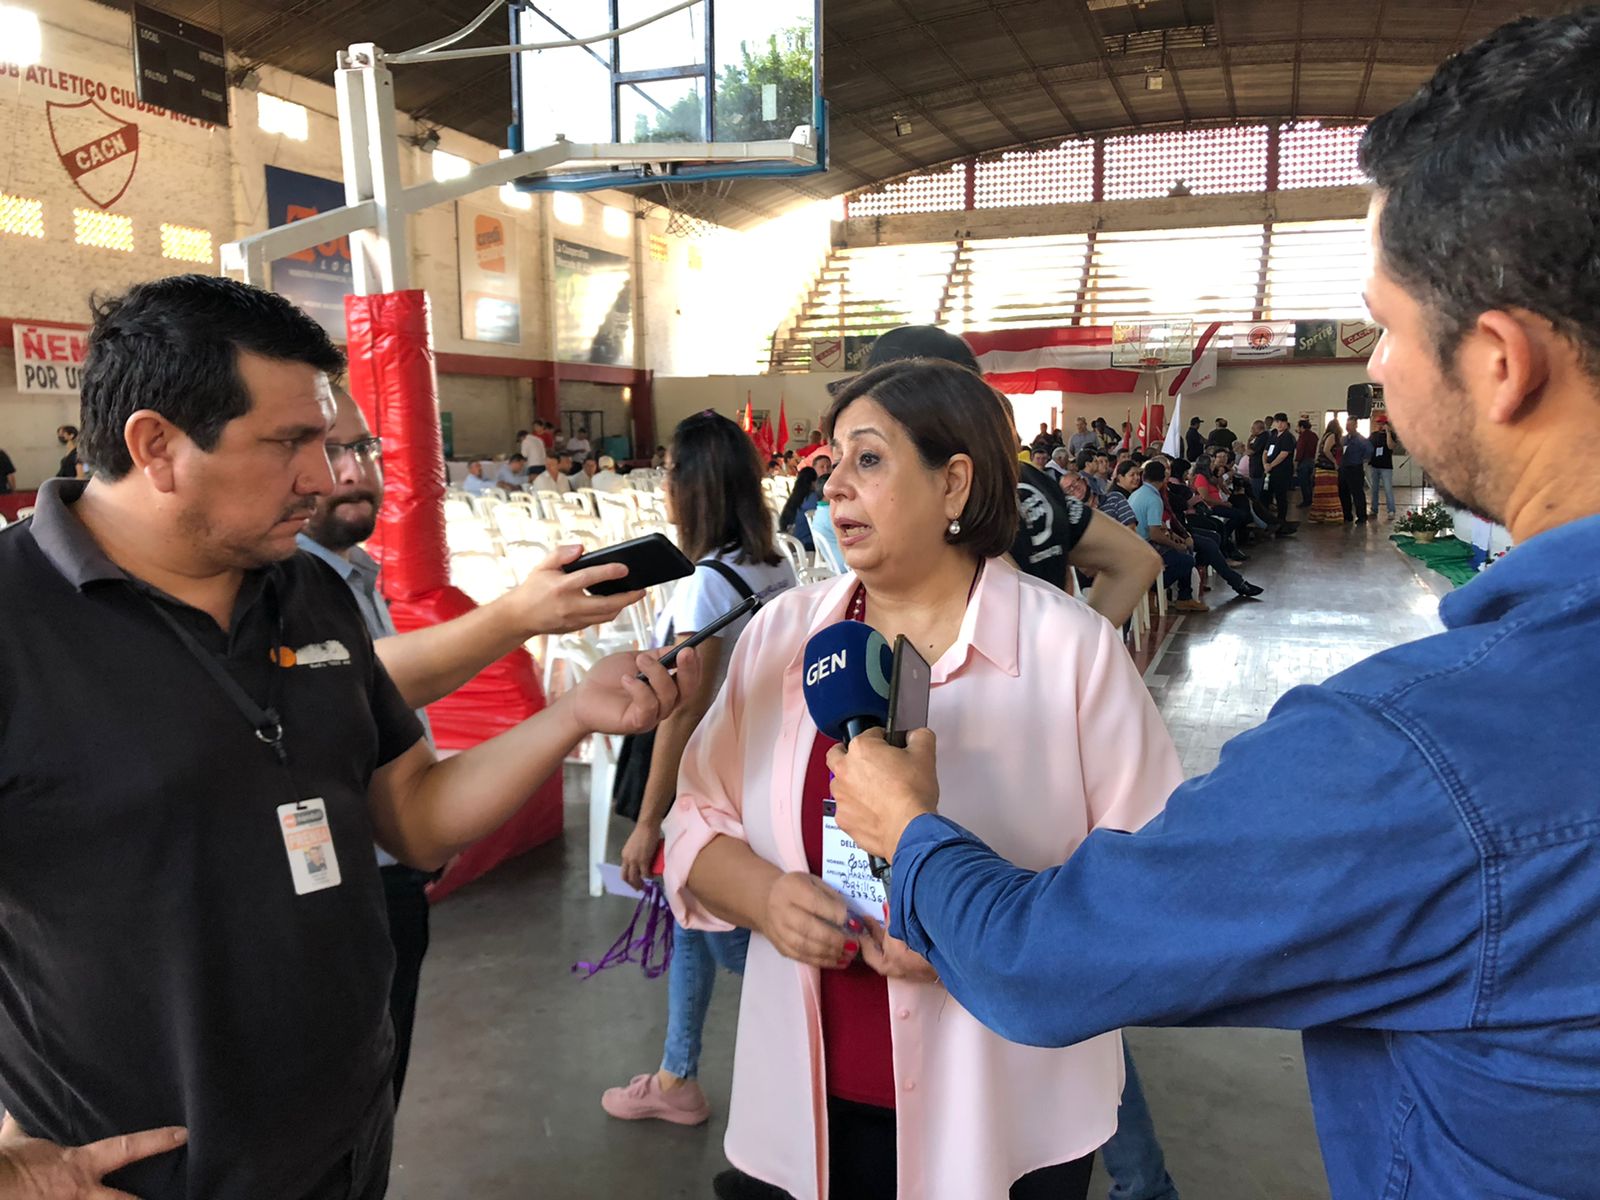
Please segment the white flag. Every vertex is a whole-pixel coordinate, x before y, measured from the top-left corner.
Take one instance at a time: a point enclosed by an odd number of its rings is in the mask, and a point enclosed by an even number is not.
[[[1175,459],[1184,458],[1183,435],[1183,418],[1182,409],[1183,397],[1181,393],[1176,397],[1173,412],[1162,447],[1162,452]]]

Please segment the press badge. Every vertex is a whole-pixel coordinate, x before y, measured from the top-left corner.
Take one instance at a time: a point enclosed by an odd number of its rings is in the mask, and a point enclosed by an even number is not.
[[[888,895],[884,883],[872,874],[869,856],[839,826],[835,818],[835,801],[826,798],[823,802],[823,833],[822,856],[824,882],[842,894],[852,912],[888,926]]]
[[[302,895],[340,885],[341,877],[325,803],[320,797],[281,805],[276,811],[284,842],[296,895]]]

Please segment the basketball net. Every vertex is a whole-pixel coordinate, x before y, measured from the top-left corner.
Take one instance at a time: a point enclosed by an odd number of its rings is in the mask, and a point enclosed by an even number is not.
[[[720,226],[717,216],[721,208],[721,203],[729,194],[734,180],[725,178],[715,180],[693,181],[662,181],[661,186],[668,214],[665,229],[666,234],[682,238],[702,238]]]

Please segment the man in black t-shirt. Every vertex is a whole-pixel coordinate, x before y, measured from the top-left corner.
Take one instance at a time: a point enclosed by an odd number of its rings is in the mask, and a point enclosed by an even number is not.
[[[377,656],[351,590],[324,564],[296,551],[295,538],[332,482],[324,438],[334,410],[328,378],[344,361],[321,327],[280,297],[222,278],[194,275],[151,281],[97,305],[82,376],[83,444],[94,478],[46,481],[33,519],[0,533],[0,678],[30,680],[28,690],[0,689],[0,1109],[0,1200],[131,1194],[146,1200],[380,1200],[387,1186],[393,1119],[388,991],[393,962],[373,841],[416,868],[430,869],[508,820],[589,731],[642,732],[677,704],[677,685],[650,655],[604,659],[578,688],[514,729],[440,764]],[[699,664],[678,658],[679,679],[692,690]]]
[[[1232,450],[1238,437],[1228,427],[1226,419],[1218,417],[1215,422],[1215,427],[1207,439],[1207,445],[1216,448]]]
[[[1012,554],[1019,568],[1060,588],[1066,588],[1068,563],[1096,579],[1088,603],[1118,626],[1125,623],[1163,568],[1160,559],[1140,538],[1088,506],[1063,495],[1057,482],[1029,463],[1020,462],[1018,495],[1022,518]],[[871,346],[864,371],[907,358],[940,358],[981,374],[975,354],[963,339],[935,326],[903,326],[879,336]]]
[[[64,425],[56,429],[58,444],[68,451],[59,462],[56,478],[76,478],[79,473],[79,452],[78,447],[79,431],[76,426]]]
[[[1266,495],[1271,504],[1275,506],[1280,537],[1292,531],[1288,522],[1290,493],[1294,483],[1294,462],[1298,437],[1291,431],[1287,414],[1280,412],[1273,415],[1272,429],[1263,434],[1260,443],[1260,453],[1266,481]]]
[[[1199,462],[1203,457],[1206,445],[1206,441],[1200,430],[1202,423],[1201,418],[1193,417],[1185,436],[1185,457],[1191,462]]]

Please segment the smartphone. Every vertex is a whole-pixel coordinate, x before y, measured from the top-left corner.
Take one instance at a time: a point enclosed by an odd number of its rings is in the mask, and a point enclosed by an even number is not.
[[[659,660],[662,667],[669,670],[673,667],[681,650],[695,647],[709,638],[716,635],[729,624],[756,611],[762,603],[761,597],[753,594],[722,614],[682,642],[674,646]],[[646,680],[642,672],[638,677],[642,681]]]
[[[621,563],[628,567],[628,574],[622,578],[605,581],[588,589],[593,595],[609,595],[644,589],[692,575],[695,565],[662,533],[653,533],[585,554],[563,567],[564,572],[570,573],[591,567]]]
[[[931,668],[903,634],[895,642],[891,675],[888,716],[885,737],[889,745],[904,748],[909,731],[927,727],[931,684]]]
[[[931,681],[931,667],[904,635],[898,635],[893,651],[887,724],[885,730],[885,740],[892,746],[905,748],[909,731],[927,727]],[[892,878],[892,867],[885,859],[873,855],[868,857],[872,874],[889,888]]]

